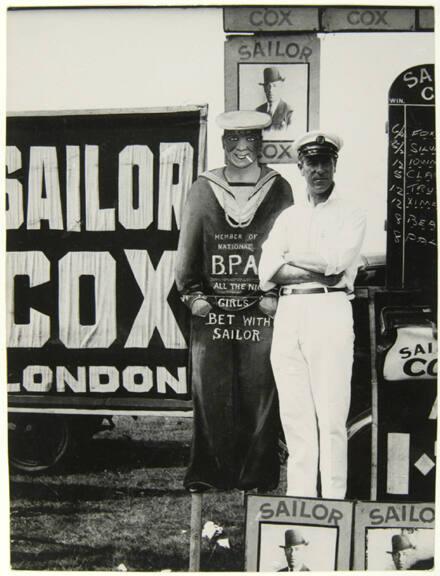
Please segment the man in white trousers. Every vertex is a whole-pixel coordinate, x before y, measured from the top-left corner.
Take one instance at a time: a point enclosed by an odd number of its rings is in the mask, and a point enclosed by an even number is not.
[[[298,139],[294,148],[298,161],[298,167],[305,180],[307,199],[306,205],[295,205],[284,210],[277,219],[263,247],[259,270],[262,290],[280,286],[280,298],[276,314],[271,353],[271,360],[279,395],[281,418],[290,455],[287,474],[287,495],[317,497],[318,462],[320,474],[322,498],[345,499],[347,478],[347,440],[346,425],[349,409],[354,336],[352,310],[350,302],[366,225],[364,213],[349,204],[349,190],[341,197],[334,182],[337,158],[343,141],[336,135],[320,131],[311,131]]]

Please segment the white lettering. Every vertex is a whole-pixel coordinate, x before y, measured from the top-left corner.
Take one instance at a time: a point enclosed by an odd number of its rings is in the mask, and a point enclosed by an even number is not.
[[[145,393],[150,391],[153,387],[153,374],[151,369],[146,366],[129,366],[124,369],[122,374],[123,386],[127,391],[137,393]],[[141,382],[135,382],[136,376],[140,377]]]
[[[168,296],[174,281],[175,251],[164,251],[155,271],[146,250],[125,250],[126,256],[144,298],[143,302],[134,322],[130,333],[125,344],[126,348],[147,348],[156,327],[166,348],[177,349],[183,349],[187,347],[182,332],[177,324],[173,313],[167,301]]]
[[[166,385],[170,386],[176,393],[180,394],[184,394],[187,392],[186,371],[185,367],[178,367],[178,375],[177,379],[164,367],[157,367],[157,388],[159,393],[167,393]]]
[[[6,177],[6,193],[7,197],[6,216],[6,223],[7,229],[17,229],[22,225],[24,220],[23,201],[23,188],[21,182],[17,179]],[[8,173],[13,173],[22,167],[21,151],[15,146],[7,146],[6,153],[6,167]]]
[[[49,229],[59,230],[63,230],[63,222],[56,147],[44,146],[35,146],[30,148],[28,191],[27,229],[41,229],[41,220],[47,220],[49,224]],[[43,181],[45,193],[43,196]]]
[[[45,366],[32,365],[26,367],[23,371],[23,388],[29,392],[46,392],[50,391],[52,383],[52,378],[53,376],[52,371],[49,367]]]
[[[154,158],[152,153],[148,146],[144,145],[131,145],[124,148],[119,155],[119,222],[127,229],[146,229],[153,221],[153,166]],[[133,175],[135,166],[138,167],[138,207],[134,208],[134,196]]]
[[[90,392],[107,393],[115,392],[119,386],[119,375],[117,370],[115,367],[107,366],[91,366],[89,369],[89,382]]]
[[[110,253],[104,252],[72,252],[65,255],[59,262],[59,283],[60,287],[58,300],[59,306],[60,339],[67,348],[108,348],[116,338],[116,262]],[[90,325],[80,325],[80,291],[79,280],[82,275],[93,276],[95,281],[95,299],[96,321]]]
[[[86,369],[83,365],[77,368],[77,378],[75,378],[67,368],[63,366],[56,366],[56,388],[58,392],[66,392],[66,385],[74,392],[79,393],[83,393],[87,391],[86,384]]]
[[[85,184],[86,212],[86,229],[90,231],[107,231],[115,229],[115,221],[114,208],[110,208],[104,209],[100,208],[99,193],[99,146],[95,145],[85,145],[85,165],[86,163]]]
[[[258,272],[258,271],[254,255],[250,255],[246,264],[245,268],[243,272],[243,275],[247,275],[249,270],[252,270],[257,276]]]
[[[80,146],[66,146],[66,227],[68,231],[75,232],[81,232],[81,211],[80,188]]]
[[[180,142],[176,143],[160,143],[159,199],[158,222],[158,229],[172,231],[172,210],[174,212],[178,229],[180,229],[181,215],[188,191],[192,183],[193,165],[193,147],[187,142]],[[175,168],[178,168],[178,179],[176,183],[173,183],[173,176]]]
[[[7,282],[6,293],[8,346],[12,347],[27,348],[25,347],[37,348],[41,347],[50,339],[50,318],[49,316],[31,308],[29,314],[29,322],[26,324],[15,324],[15,309],[16,305],[14,296],[15,280],[16,276],[24,276],[29,278],[29,286],[32,287],[46,283],[50,280],[50,263],[46,256],[41,252],[7,252]]]

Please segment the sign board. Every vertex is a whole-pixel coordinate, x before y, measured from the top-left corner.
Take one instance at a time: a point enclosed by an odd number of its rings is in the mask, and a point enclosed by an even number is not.
[[[291,163],[295,161],[292,152],[292,145],[295,139],[308,130],[319,127],[319,79],[320,41],[314,34],[309,35],[249,36],[234,36],[227,39],[225,49],[225,110],[257,110],[272,114],[272,123],[263,133],[262,163]],[[276,110],[268,110],[269,98],[264,80],[269,78],[279,78],[276,82]]]
[[[322,12],[322,27],[324,32],[349,31],[358,31],[362,30],[371,31],[408,31],[415,30],[416,20],[416,14],[414,9],[398,8],[388,8],[381,6],[370,6],[372,7],[324,8]]]
[[[354,570],[362,571],[367,570],[381,571],[390,570],[427,570],[433,567],[435,540],[434,526],[435,522],[435,503],[396,503],[356,502],[355,510],[354,551]],[[402,550],[403,554],[392,554]]]
[[[283,547],[289,540],[288,531],[294,530],[296,542],[302,539],[305,543],[300,547],[297,570],[326,571],[349,570],[353,504],[349,501],[288,497],[260,496],[248,495],[246,505],[246,540],[245,563],[246,571],[268,572],[286,571],[287,560]]]
[[[432,325],[433,309],[422,303],[416,304],[417,297],[421,300],[422,296],[407,291],[387,292],[376,294],[377,344],[377,392],[373,391],[373,426],[377,433],[377,493],[372,496],[380,501],[413,501],[434,500],[435,494],[437,407],[437,339]]]
[[[206,107],[132,111],[49,113],[10,116],[7,121],[6,185],[7,199],[7,283],[8,383],[10,406],[141,409],[151,406],[185,407],[190,397],[187,374],[188,316],[174,285],[174,265],[182,207],[188,190],[199,171],[204,168]]]
[[[418,10],[419,22],[419,28],[425,30],[434,30],[434,8],[421,8]]]
[[[236,6],[226,7],[223,9],[224,19],[224,32],[294,32],[315,31],[319,30],[319,14],[318,7],[290,6]]]
[[[388,200],[387,229],[387,288],[419,288],[433,292],[436,290],[437,237],[436,208],[436,166],[434,64],[427,64],[413,67],[401,73],[394,81],[389,92],[389,105]]]
[[[295,32],[318,32],[325,33],[359,31],[380,32],[434,30],[434,13],[433,8],[398,7],[386,6],[348,6],[344,7],[318,6],[255,6],[228,6],[223,9],[224,17],[224,32],[254,32],[258,33]]]

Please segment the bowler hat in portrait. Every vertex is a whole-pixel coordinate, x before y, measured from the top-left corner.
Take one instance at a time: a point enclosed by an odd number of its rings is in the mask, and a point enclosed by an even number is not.
[[[272,82],[283,81],[284,83],[285,78],[281,76],[279,69],[275,67],[269,67],[264,69],[263,74],[263,82],[258,83],[263,86],[263,85],[268,84]]]
[[[304,538],[299,530],[295,529],[290,529],[285,531],[285,542],[284,546],[280,545],[281,548],[286,548],[294,546],[303,545],[308,545],[308,542]]]
[[[393,554],[409,549],[414,549],[415,547],[410,541],[407,536],[403,535],[394,535],[392,538],[392,550],[386,553]]]

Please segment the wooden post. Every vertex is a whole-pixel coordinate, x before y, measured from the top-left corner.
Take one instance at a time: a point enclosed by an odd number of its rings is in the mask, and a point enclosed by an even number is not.
[[[201,514],[202,510],[202,493],[191,493],[191,518],[190,541],[190,549],[189,572],[196,572],[200,571],[201,536],[202,528],[201,524],[202,522]]]
[[[371,286],[368,290],[369,312],[370,351],[371,353],[371,374],[372,396],[372,439],[371,454],[372,458],[371,463],[371,478],[370,499],[373,501],[377,500],[377,487],[378,445],[378,381],[376,365],[376,355],[377,350],[376,331],[375,298],[375,294],[379,291],[375,288]]]

